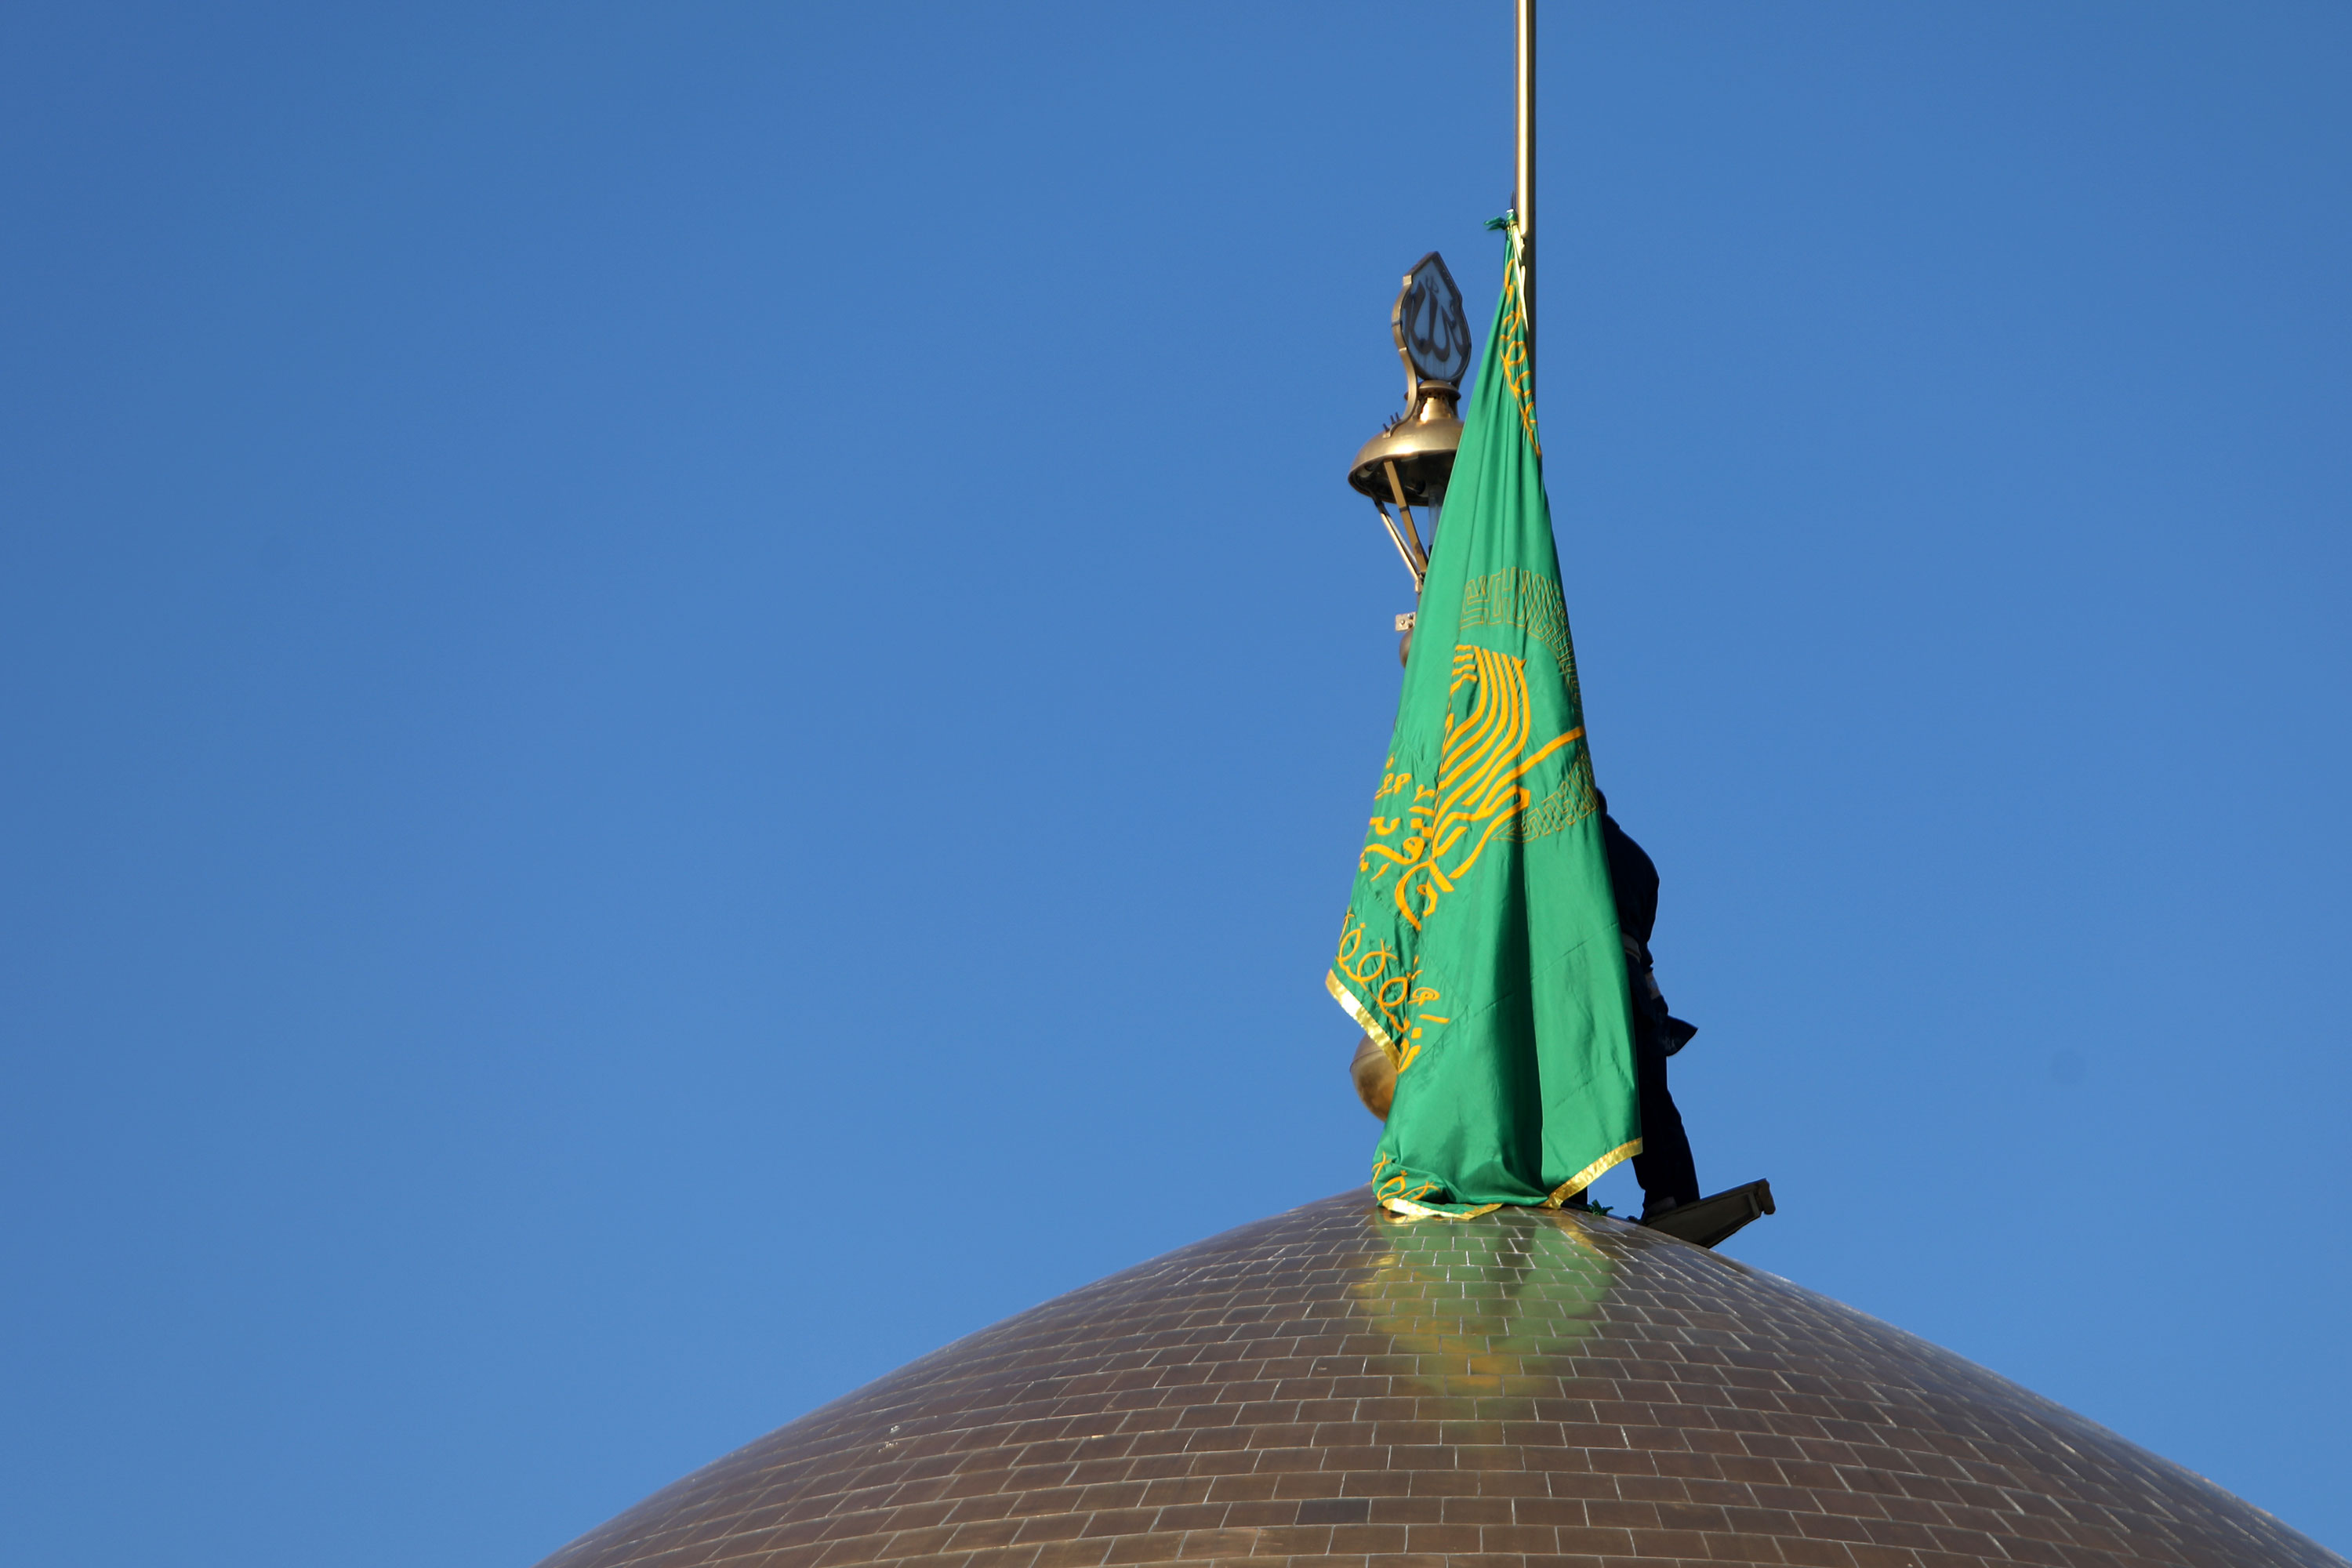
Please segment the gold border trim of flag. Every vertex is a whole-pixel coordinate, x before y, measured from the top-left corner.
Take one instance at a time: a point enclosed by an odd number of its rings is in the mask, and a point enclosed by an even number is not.
[[[1642,1152],[1643,1141],[1637,1138],[1601,1157],[1540,1203],[1520,1206],[1555,1210],[1560,1208],[1567,1198],[1580,1191],[1616,1164]],[[1507,1205],[1498,1202],[1479,1205],[1459,1214],[1433,1209],[1402,1197],[1385,1197],[1378,1200],[1381,1207],[1409,1218],[1431,1218],[1445,1220],[1465,1220],[1475,1218]]]
[[[1392,1066],[1399,1066],[1402,1048],[1342,983],[1336,970],[1327,971],[1327,989],[1347,1014],[1388,1054]]]
[[[1569,1197],[1579,1192],[1615,1165],[1642,1152],[1644,1141],[1637,1137],[1598,1159],[1551,1194],[1540,1206],[1557,1208]]]
[[[1475,1218],[1505,1206],[1498,1203],[1480,1205],[1458,1215],[1427,1208],[1405,1199],[1391,1197],[1379,1200],[1381,1206],[1393,1213],[1411,1219],[1432,1218],[1444,1220],[1465,1220]]]

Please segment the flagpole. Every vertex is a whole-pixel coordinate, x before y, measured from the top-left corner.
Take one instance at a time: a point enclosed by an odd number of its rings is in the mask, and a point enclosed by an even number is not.
[[[1536,0],[1516,0],[1516,149],[1513,209],[1516,214],[1520,244],[1529,394],[1532,398],[1536,361],[1535,139]]]

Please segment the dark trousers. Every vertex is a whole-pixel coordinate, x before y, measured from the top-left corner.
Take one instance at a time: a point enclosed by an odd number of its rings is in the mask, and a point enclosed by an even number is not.
[[[1664,1198],[1691,1203],[1701,1197],[1690,1146],[1683,1123],[1667,1087],[1667,1058],[1661,1041],[1646,1028],[1637,1028],[1634,1054],[1644,1149],[1631,1161],[1649,1207]]]

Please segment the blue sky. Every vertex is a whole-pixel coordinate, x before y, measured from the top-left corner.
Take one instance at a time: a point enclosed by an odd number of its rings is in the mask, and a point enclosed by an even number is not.
[[[524,1564],[691,1468],[964,1331],[1174,1246],[1360,1182],[1376,1132],[1345,1083],[1352,1032],[1320,986],[1392,711],[1407,581],[1343,470],[1401,393],[1385,319],[1402,269],[1439,247],[1486,321],[1508,183],[1508,12],[1481,7],[9,7],[0,33],[0,1558],[52,1564]],[[1702,1036],[1675,1067],[1704,1182],[1771,1177],[1782,1208],[1729,1250],[1973,1357],[2352,1550],[2344,1188],[2347,517],[2352,489],[2352,16],[2337,6],[2122,5],[1550,6],[1544,27],[1542,395],[1548,461],[1601,781],[1662,869],[1661,978]]]

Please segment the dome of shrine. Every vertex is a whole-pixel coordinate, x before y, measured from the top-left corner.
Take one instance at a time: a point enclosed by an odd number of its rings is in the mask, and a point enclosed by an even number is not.
[[[1181,1562],[1391,1565],[1645,1563],[1819,1568],[2346,1566],[2343,1560],[2216,1486],[1954,1354],[1730,1258],[1595,1214],[1506,1209],[1466,1222],[1391,1220],[1356,1191],[1236,1229],[1090,1285],[960,1341],[713,1462],[557,1552],[542,1568],[829,1568],[908,1563],[971,1568],[1075,1568]]]

